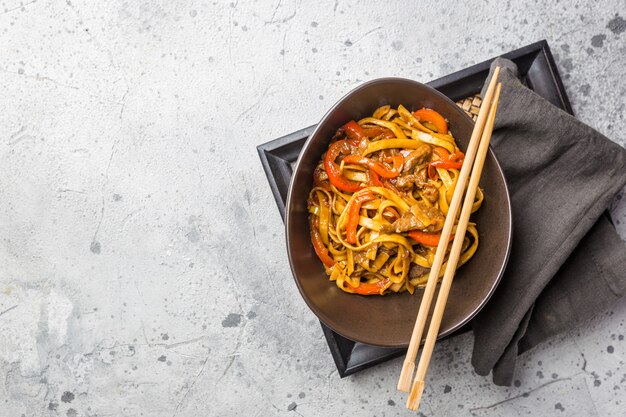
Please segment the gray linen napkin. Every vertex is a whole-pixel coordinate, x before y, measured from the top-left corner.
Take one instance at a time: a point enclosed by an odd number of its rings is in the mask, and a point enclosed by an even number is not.
[[[517,355],[556,334],[606,309],[626,292],[626,246],[603,213],[616,193],[626,185],[626,150],[531,91],[519,81],[516,64],[504,59],[498,59],[492,64],[491,71],[497,64],[502,67],[500,79],[503,85],[492,141],[492,145],[505,174],[512,200],[514,232],[510,258],[502,280],[492,298],[472,322],[475,338],[472,362],[477,374],[486,375],[493,369],[494,384],[511,385]]]

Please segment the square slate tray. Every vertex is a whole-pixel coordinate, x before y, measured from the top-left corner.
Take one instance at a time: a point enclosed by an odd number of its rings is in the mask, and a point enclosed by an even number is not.
[[[502,55],[517,64],[524,83],[531,89],[558,107],[573,115],[573,112],[547,42],[543,40]],[[269,142],[259,145],[257,149],[271,189],[281,216],[284,221],[286,199],[291,176],[300,151],[306,140],[317,126],[313,125]],[[350,340],[334,332],[322,323],[322,328],[339,374],[342,378],[377,364],[404,354],[406,350],[371,346]],[[494,58],[427,83],[447,96],[455,102],[479,93],[488,75],[490,65]],[[470,328],[466,326],[454,334],[466,331]]]

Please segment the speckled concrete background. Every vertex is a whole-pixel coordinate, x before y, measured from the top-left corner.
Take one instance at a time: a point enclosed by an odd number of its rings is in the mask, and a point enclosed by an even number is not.
[[[247,416],[410,415],[404,408],[405,397],[394,390],[402,359],[339,380],[318,322],[299,297],[286,261],[282,225],[255,151],[258,144],[316,122],[334,101],[362,81],[391,74],[427,81],[545,37],[550,43],[577,116],[619,143],[626,144],[624,68],[626,64],[626,8],[623,1],[550,1],[521,6],[516,2],[381,2],[320,1],[148,2],[23,1],[5,0],[0,8],[0,104],[0,416]],[[488,378],[476,376],[469,365],[472,336],[467,334],[439,344],[430,369],[428,390],[421,411],[428,416],[574,415],[623,416],[626,382],[625,301],[605,314],[523,356],[513,388],[494,387]],[[622,236],[626,236],[626,198],[615,200],[614,217]]]

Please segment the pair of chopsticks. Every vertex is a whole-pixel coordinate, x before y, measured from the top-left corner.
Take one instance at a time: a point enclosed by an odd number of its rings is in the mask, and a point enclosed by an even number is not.
[[[401,391],[410,392],[406,407],[417,412],[425,385],[425,378],[436,340],[461,251],[468,223],[488,149],[496,113],[502,83],[497,83],[500,67],[496,67],[487,90],[473,130],[459,177],[449,208],[419,310],[397,388]],[[426,339],[412,386],[411,382],[415,368],[415,361],[441,268],[445,257],[450,236],[459,211],[468,178],[469,183],[461,211],[449,256],[448,261],[430,323]]]

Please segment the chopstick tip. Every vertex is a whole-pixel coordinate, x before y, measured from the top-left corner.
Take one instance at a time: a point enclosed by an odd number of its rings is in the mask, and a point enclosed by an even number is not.
[[[409,395],[406,406],[409,410],[416,411],[418,410],[425,385],[425,381],[417,380],[414,382]]]
[[[405,361],[403,365],[399,380],[397,386],[397,390],[404,392],[409,392],[411,385],[411,381],[413,377],[415,367],[415,363],[411,361]]]

